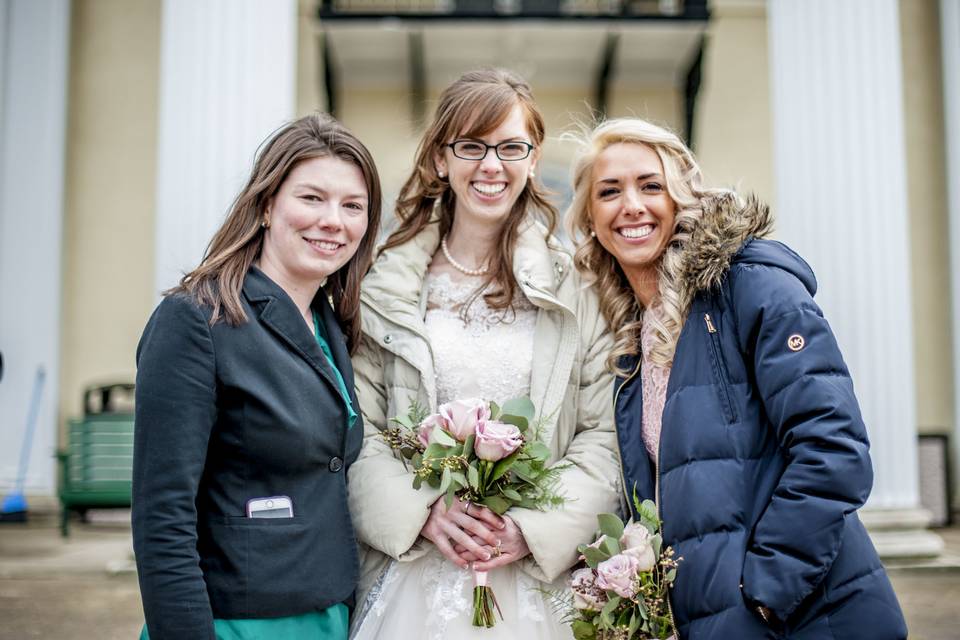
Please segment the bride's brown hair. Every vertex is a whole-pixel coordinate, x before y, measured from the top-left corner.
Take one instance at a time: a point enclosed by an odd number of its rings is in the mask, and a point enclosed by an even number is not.
[[[400,191],[395,209],[400,225],[388,238],[381,251],[402,245],[414,237],[431,221],[435,207],[439,210],[440,236],[444,237],[452,226],[456,197],[448,181],[438,177],[435,160],[445,144],[461,137],[476,138],[493,131],[507,118],[517,104],[523,109],[527,130],[535,147],[539,148],[545,137],[544,120],[535,102],[529,85],[517,74],[503,69],[484,69],[465,73],[442,93],[434,118],[422,137],[415,158],[415,167]],[[490,260],[490,268],[480,289],[493,283],[492,292],[484,296],[487,304],[496,309],[505,309],[511,306],[517,285],[512,274],[513,251],[521,224],[529,212],[535,212],[542,216],[550,235],[554,231],[558,216],[557,210],[547,199],[544,189],[531,178],[527,182],[507,218]]]

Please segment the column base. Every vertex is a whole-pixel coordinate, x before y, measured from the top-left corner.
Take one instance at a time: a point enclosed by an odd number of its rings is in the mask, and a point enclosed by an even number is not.
[[[927,528],[931,520],[931,515],[927,510],[920,508],[906,508],[890,509],[868,508],[860,511],[859,516],[866,527],[882,560],[937,559],[944,551],[944,541],[940,536]]]

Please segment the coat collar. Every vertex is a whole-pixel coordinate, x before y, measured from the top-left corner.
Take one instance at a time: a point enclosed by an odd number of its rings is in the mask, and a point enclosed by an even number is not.
[[[440,245],[439,218],[435,215],[421,231],[405,244],[380,252],[373,266],[364,279],[362,287],[366,298],[381,302],[384,312],[422,316],[420,301],[428,268]],[[532,288],[550,298],[555,298],[559,284],[569,271],[572,264],[570,257],[554,239],[547,236],[545,226],[529,217],[521,225],[514,251],[513,272],[515,279],[524,288]]]
[[[281,287],[255,266],[251,266],[244,279],[243,294],[250,304],[259,321],[265,325],[310,365],[323,378],[330,384],[339,396],[340,391],[336,377],[326,357],[321,350],[314,335],[304,321],[294,302]],[[330,349],[337,367],[345,379],[349,392],[353,395],[352,370],[344,336],[325,291],[322,287],[312,301],[311,306],[324,324]]]

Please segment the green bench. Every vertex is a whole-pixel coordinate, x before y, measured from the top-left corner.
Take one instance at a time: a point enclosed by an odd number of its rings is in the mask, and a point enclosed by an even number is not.
[[[129,508],[131,503],[134,415],[129,409],[122,412],[112,410],[111,396],[119,389],[132,394],[133,385],[113,385],[87,390],[85,397],[85,414],[83,418],[68,420],[67,448],[57,453],[60,465],[59,484],[59,497],[61,504],[61,532],[64,537],[69,535],[70,512],[78,512],[83,518],[90,508]],[[98,396],[102,401],[99,407],[94,406]]]

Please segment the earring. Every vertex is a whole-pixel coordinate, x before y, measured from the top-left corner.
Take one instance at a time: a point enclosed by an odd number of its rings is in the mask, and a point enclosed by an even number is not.
[[[441,170],[438,170],[438,177],[442,179],[443,178],[445,177],[445,172]]]
[[[265,219],[260,223],[261,228],[265,229],[269,228],[269,221]]]
[[[535,177],[535,171],[532,169],[530,169],[529,174],[529,178],[531,179]]]
[[[590,233],[590,237],[593,238],[597,237],[596,236],[596,232],[595,231],[591,229]]]

